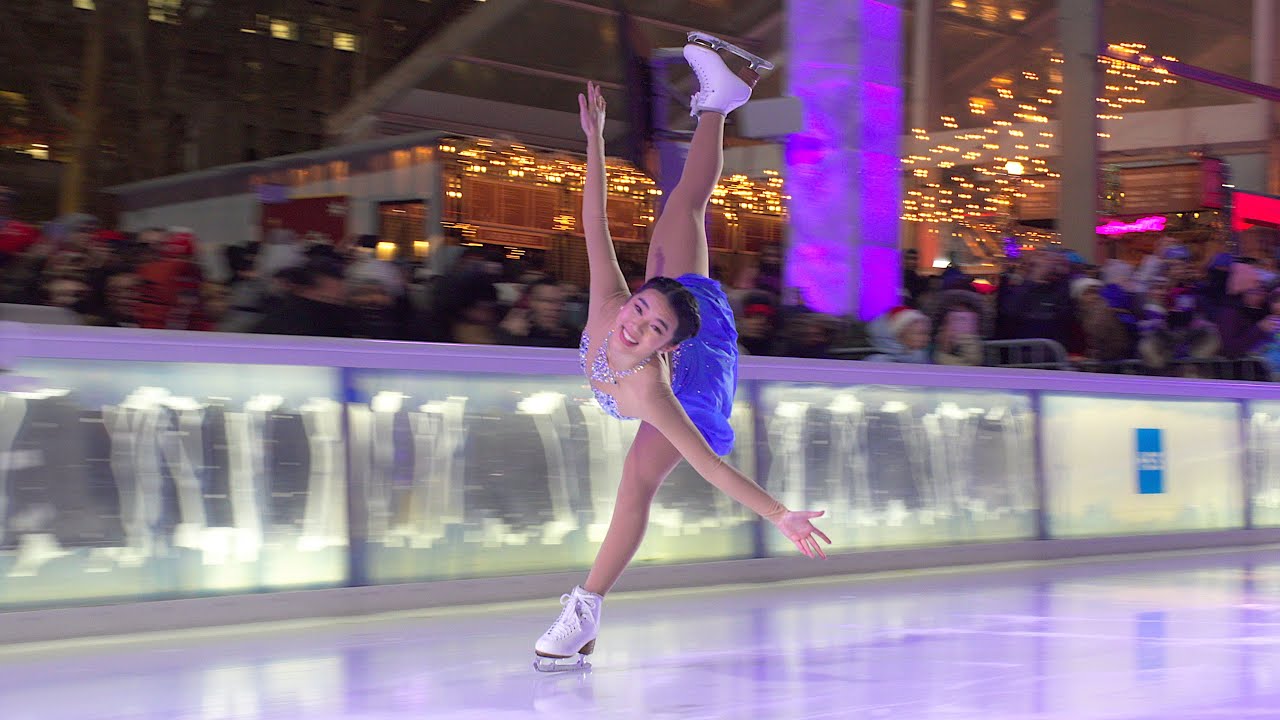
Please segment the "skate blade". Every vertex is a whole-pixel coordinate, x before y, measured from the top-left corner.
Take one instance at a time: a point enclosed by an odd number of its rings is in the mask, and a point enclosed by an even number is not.
[[[716,51],[724,50],[736,55],[749,63],[752,70],[765,72],[773,70],[775,66],[772,62],[751,53],[737,46],[705,33],[699,32],[689,32],[688,37],[688,42],[706,47]]]
[[[575,657],[563,658],[554,658],[542,656],[534,656],[533,667],[536,671],[544,673],[583,672],[589,672],[593,666],[586,660],[585,656],[579,655]]]

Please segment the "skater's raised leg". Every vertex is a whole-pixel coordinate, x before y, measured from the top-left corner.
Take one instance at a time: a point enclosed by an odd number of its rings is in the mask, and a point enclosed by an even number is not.
[[[708,246],[705,228],[705,217],[709,201],[722,172],[724,115],[707,112],[700,117],[679,182],[664,201],[663,208],[651,235],[646,267],[646,280],[656,276],[676,277],[688,273],[707,275],[709,270]]]
[[[652,231],[646,269],[646,280],[659,275],[675,278],[685,273],[708,274],[709,266],[705,219],[708,204],[723,170],[724,117],[748,100],[758,75],[748,67],[735,75],[718,52],[702,44],[690,44],[685,47],[684,53],[699,82],[699,91],[692,97],[691,108],[698,122],[679,182],[664,201],[662,212]]]

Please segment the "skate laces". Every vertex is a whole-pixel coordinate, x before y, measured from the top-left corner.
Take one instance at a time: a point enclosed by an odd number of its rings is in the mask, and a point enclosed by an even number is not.
[[[585,606],[585,610],[594,614],[598,601],[593,596],[569,593],[561,596],[560,602],[564,606],[560,615],[554,625],[546,633],[557,640],[566,638],[572,633],[581,628],[581,616],[578,610]]]
[[[691,100],[691,108],[696,112],[705,101],[707,96],[711,92],[702,63],[690,63],[690,66],[694,73],[699,83],[699,89],[693,96]]]

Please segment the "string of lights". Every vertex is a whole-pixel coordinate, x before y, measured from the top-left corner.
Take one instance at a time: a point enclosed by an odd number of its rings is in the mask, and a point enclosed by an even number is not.
[[[1027,190],[1047,188],[1049,182],[1060,178],[1050,159],[1033,156],[1052,148],[1054,133],[1034,127],[1052,122],[1062,89],[1061,54],[1047,47],[1037,54],[1036,68],[1003,73],[992,78],[981,92],[969,98],[970,129],[957,134],[949,132],[936,139],[924,129],[914,128],[910,133],[921,145],[900,160],[915,184],[904,197],[902,219],[915,222],[957,222],[998,226],[997,218],[1010,218],[1017,201],[1027,197]],[[1123,121],[1125,111],[1146,102],[1142,96],[1158,86],[1176,84],[1177,80],[1154,62],[1143,44],[1123,43],[1109,46],[1135,58],[1136,63],[1100,56],[1105,81],[1098,99],[1097,118],[1104,122]],[[960,120],[949,114],[939,116],[945,130],[960,130]],[[1111,135],[1100,129],[1097,136],[1106,139]]]
[[[465,178],[478,176],[538,187],[562,188],[574,193],[579,192],[585,182],[586,170],[585,160],[565,154],[534,150],[523,145],[484,138],[450,140],[440,145],[440,151],[448,164],[450,157],[455,171],[446,173],[445,194],[448,201],[458,204],[463,200]],[[724,211],[726,220],[733,222],[742,213],[785,217],[787,196],[783,189],[784,182],[778,170],[764,170],[762,178],[739,174],[724,177],[713,192],[711,203]],[[636,223],[646,226],[654,221],[654,199],[662,194],[654,180],[630,164],[609,159],[606,163],[610,195],[637,200],[642,209]],[[565,207],[555,218],[555,230],[568,232],[575,228],[576,216]]]
[[[1038,53],[1036,67],[997,75],[968,100],[968,131],[940,133],[937,138],[921,128],[911,129],[912,137],[924,144],[900,159],[909,176],[917,181],[904,195],[901,218],[913,222],[961,222],[975,228],[998,231],[1012,215],[1017,201],[1027,197],[1028,190],[1042,190],[1059,177],[1051,158],[1035,157],[1053,146],[1054,132],[1033,127],[1052,123],[1062,84],[1060,52],[1046,47]],[[585,162],[569,155],[531,149],[520,144],[484,138],[451,140],[439,147],[445,158],[453,155],[457,172],[447,173],[446,198],[460,205],[465,177],[478,176],[541,187],[561,187],[576,193],[585,181]],[[1123,43],[1110,46],[1134,57],[1135,62],[1099,57],[1105,80],[1097,102],[1100,122],[1122,122],[1128,109],[1145,104],[1144,94],[1157,87],[1178,82],[1158,65],[1141,44]],[[731,223],[743,212],[785,217],[787,199],[783,179],[777,170],[765,170],[762,177],[735,175],[724,178],[713,193],[712,204],[720,207]],[[610,160],[607,165],[611,195],[639,200],[643,209],[636,219],[638,226],[654,222],[654,201],[662,193],[653,179],[630,164]],[[569,232],[575,227],[575,216],[566,210],[555,217],[555,230]],[[951,114],[939,117],[946,131],[960,130],[961,120]],[[1046,232],[1038,240],[1050,241],[1054,234]],[[1104,139],[1110,135],[1103,130],[1097,134]]]

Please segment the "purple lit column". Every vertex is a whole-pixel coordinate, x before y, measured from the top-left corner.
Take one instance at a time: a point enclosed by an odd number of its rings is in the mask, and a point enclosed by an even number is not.
[[[804,106],[805,130],[790,137],[787,147],[787,186],[792,197],[785,283],[800,290],[806,303],[820,312],[857,315],[868,320],[899,304],[900,270],[898,236],[900,208],[899,140],[902,129],[903,95],[901,70],[902,36],[900,0],[788,0],[788,91]]]

